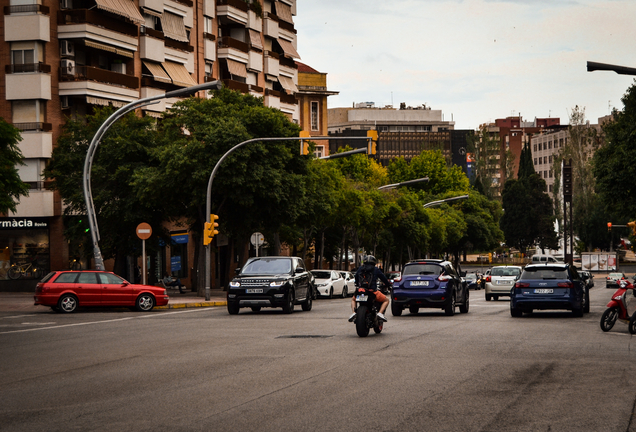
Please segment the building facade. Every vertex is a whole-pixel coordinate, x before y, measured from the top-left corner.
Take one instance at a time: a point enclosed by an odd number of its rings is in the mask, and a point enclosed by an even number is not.
[[[4,14],[0,26],[0,52],[5,66],[0,72],[0,116],[20,130],[22,137],[20,148],[25,158],[25,166],[19,167],[20,177],[31,185],[30,196],[21,198],[16,213],[0,218],[0,283],[7,279],[6,270],[10,264],[34,258],[44,271],[69,268],[69,246],[63,235],[64,227],[62,220],[63,205],[59,195],[47,189],[42,174],[66,118],[83,118],[98,106],[110,105],[120,107],[135,100],[218,79],[227,87],[264,98],[264,105],[280,109],[294,122],[300,123],[300,106],[296,97],[298,91],[297,40],[293,19],[296,12],[296,0],[4,0],[0,0]],[[157,117],[177,99],[161,99],[159,103],[142,107],[139,115]],[[187,236],[175,232],[181,246],[174,248],[183,260],[192,249]],[[175,258],[169,250],[164,262],[173,262]],[[188,280],[187,268],[179,274]]]

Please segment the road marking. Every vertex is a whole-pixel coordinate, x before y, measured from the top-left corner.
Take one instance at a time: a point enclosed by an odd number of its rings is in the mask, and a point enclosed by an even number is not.
[[[3,319],[12,319],[24,317],[38,316],[35,314],[31,314],[27,315],[19,315],[15,316],[1,317]]]
[[[0,335],[5,334],[19,333],[55,329],[70,327],[98,324],[112,323],[114,322],[155,317],[164,316],[173,314],[188,313],[209,310],[214,308],[193,308],[186,310],[182,310],[171,312],[162,312],[160,313],[142,316],[129,317],[116,319],[90,322],[79,323],[60,325],[49,327],[43,327],[37,328],[16,330],[3,332],[0,332]]]

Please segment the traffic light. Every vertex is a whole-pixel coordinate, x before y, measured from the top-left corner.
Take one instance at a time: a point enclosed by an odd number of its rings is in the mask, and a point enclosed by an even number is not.
[[[377,150],[377,146],[378,132],[375,130],[368,130],[367,133],[367,137],[372,139],[368,141],[368,147],[367,154],[374,155],[376,154]]]
[[[632,222],[628,222],[627,225],[630,229],[631,228],[633,236],[635,236],[636,238],[636,221],[630,221]]]
[[[609,232],[610,232],[612,228],[612,223],[610,222],[607,223],[608,231]]]
[[[305,140],[301,140],[300,153],[302,155],[308,155],[309,153],[309,143]],[[309,138],[310,136],[309,132],[307,131],[300,131],[299,133],[299,137],[302,138]]]
[[[218,227],[218,223],[215,221],[219,219],[219,215],[211,214],[210,216],[211,222],[206,222],[204,228],[203,241],[204,245],[208,245],[211,243],[214,236],[219,233],[216,227]]]

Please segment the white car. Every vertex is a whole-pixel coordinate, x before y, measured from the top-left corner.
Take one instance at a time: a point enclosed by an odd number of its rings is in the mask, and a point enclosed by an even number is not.
[[[504,296],[511,297],[511,290],[517,280],[521,274],[522,268],[518,266],[498,266],[492,268],[489,275],[486,277],[485,286],[485,297],[486,301],[490,301],[491,299],[498,300],[499,296]]]
[[[315,284],[318,296],[333,298],[334,295],[340,296],[344,298],[347,296],[347,292],[344,278],[340,275],[338,271],[332,270],[312,270],[311,272],[315,278]]]
[[[345,271],[341,271],[340,274],[345,280],[345,283],[347,295],[353,295],[355,292],[355,277],[351,272]]]

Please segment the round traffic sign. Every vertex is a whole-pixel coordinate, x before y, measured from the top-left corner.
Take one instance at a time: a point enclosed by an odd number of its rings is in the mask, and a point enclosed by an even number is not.
[[[149,238],[152,234],[152,230],[151,226],[147,223],[141,223],[137,226],[136,231],[137,235],[140,239],[145,240]]]
[[[256,247],[260,247],[264,242],[264,237],[260,232],[256,232],[251,235],[250,242],[252,242],[250,243]]]

